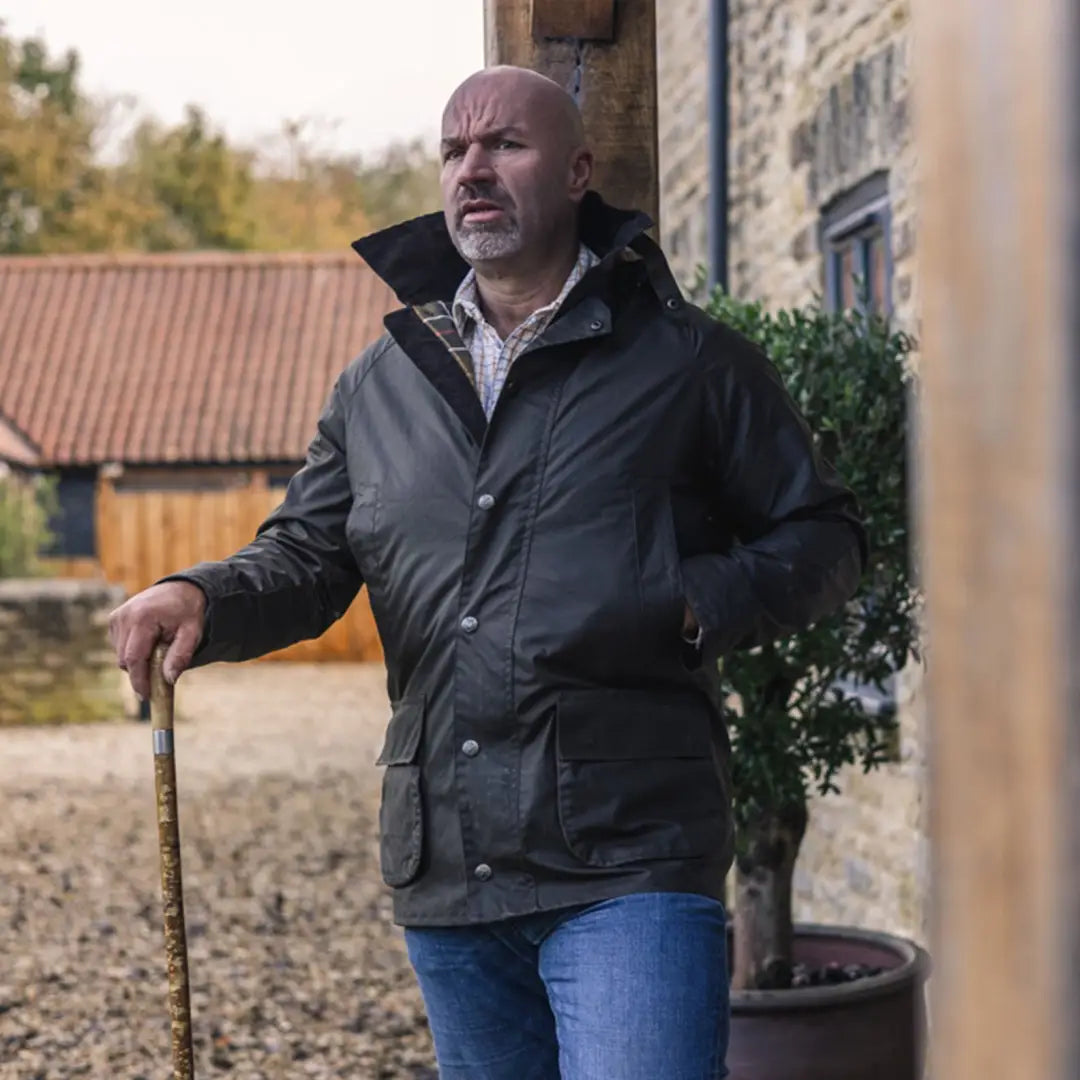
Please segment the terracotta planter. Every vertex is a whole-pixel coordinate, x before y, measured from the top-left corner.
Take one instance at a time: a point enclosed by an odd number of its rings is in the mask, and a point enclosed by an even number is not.
[[[844,984],[799,989],[733,993],[731,1038],[728,1059],[731,1080],[921,1080],[924,1069],[926,1017],[924,986],[930,971],[929,955],[912,942],[886,934],[841,927],[803,925],[796,928],[795,962],[816,966],[831,963],[864,964],[885,969],[882,974]]]

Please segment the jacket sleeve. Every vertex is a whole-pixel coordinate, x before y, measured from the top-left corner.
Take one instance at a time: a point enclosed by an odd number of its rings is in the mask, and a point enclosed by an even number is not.
[[[686,600],[702,629],[701,647],[706,660],[793,633],[837,609],[854,594],[867,558],[867,541],[854,496],[815,450],[811,433],[773,365],[752,343],[722,324],[715,325],[703,343],[706,467],[716,513],[736,539],[728,550],[695,555],[682,562]]]
[[[352,504],[345,449],[345,420],[346,396],[344,375],[336,384],[321,415],[303,467],[290,481],[283,503],[258,528],[254,541],[222,561],[205,562],[161,580],[184,580],[200,586],[207,598],[206,621],[203,637],[193,659],[193,665],[250,659],[305,639],[317,637],[346,611],[363,583],[346,539],[346,523]]]

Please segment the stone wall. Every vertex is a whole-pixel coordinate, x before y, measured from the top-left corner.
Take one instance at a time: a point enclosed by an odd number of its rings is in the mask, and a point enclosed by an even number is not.
[[[821,211],[835,198],[878,171],[887,171],[892,222],[893,300],[898,319],[912,324],[916,304],[914,276],[914,146],[910,122],[908,50],[909,16],[907,0],[794,0],[785,3],[739,0],[731,28],[732,64],[731,288],[737,295],[758,298],[776,306],[800,304],[823,290],[824,282],[819,236]]]
[[[838,781],[841,793],[811,800],[809,827],[795,872],[795,914],[800,920],[850,924],[888,930],[928,943],[929,857],[923,698],[920,671],[913,666],[903,677],[899,703],[900,741],[898,760],[866,775],[859,769],[845,769]]]
[[[657,19],[658,113],[660,172],[661,229],[662,245],[679,280],[684,286],[692,282],[697,267],[708,260],[709,137],[708,0],[660,0]]]
[[[124,590],[101,583],[75,580],[21,579],[0,581],[0,726],[27,723],[60,723],[115,720],[131,714],[135,704],[124,675],[117,667],[107,634],[108,613],[124,599]]]
[[[824,291],[824,270],[819,231],[822,212],[831,201],[878,171],[888,171],[892,232],[894,314],[901,325],[917,330],[914,197],[915,155],[910,122],[907,0],[730,0],[730,287],[735,295],[776,307],[808,303]],[[917,672],[908,672],[902,682],[900,759],[869,775],[849,769],[839,778],[842,794],[815,800],[796,875],[796,917],[802,920],[848,923],[892,930],[926,941],[927,859],[924,775],[923,704]],[[709,91],[708,4],[702,0],[665,0],[659,7],[658,40],[662,241],[680,281],[689,282],[707,255],[709,171],[708,95]]]
[[[735,295],[781,306],[802,304],[821,294],[825,283],[819,236],[821,213],[831,200],[879,170],[888,172],[892,227],[894,309],[899,322],[913,329],[917,304],[914,258],[914,147],[911,130],[908,43],[910,18],[908,0],[732,0],[730,7],[730,171],[729,240],[730,288]],[[665,0],[659,12],[658,46],[662,239],[679,279],[687,284],[707,255],[709,171],[708,97],[709,93],[708,4],[703,0]]]

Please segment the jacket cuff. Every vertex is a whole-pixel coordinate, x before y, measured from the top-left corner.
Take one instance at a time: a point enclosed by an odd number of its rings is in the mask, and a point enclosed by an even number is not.
[[[759,606],[747,576],[737,561],[725,555],[708,553],[691,557],[682,562],[681,567],[685,597],[701,628],[700,644],[703,654],[711,660],[730,652],[751,635],[757,622]]]
[[[199,565],[187,570],[166,576],[153,583],[184,582],[196,586],[202,591],[205,599],[203,634],[192,658],[191,667],[202,666],[228,657],[218,654],[214,644],[222,640],[221,627],[223,616],[220,591],[214,589],[213,574],[202,573]]]

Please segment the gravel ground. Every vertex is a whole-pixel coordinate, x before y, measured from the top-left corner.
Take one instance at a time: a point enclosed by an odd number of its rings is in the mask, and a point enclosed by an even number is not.
[[[379,775],[374,763],[388,714],[382,667],[263,664],[197,669],[178,684],[176,750],[197,1077],[227,1075],[243,1080],[307,1077],[401,1080],[436,1077],[424,1013],[378,871],[376,828]],[[123,723],[46,729],[0,729],[0,1078],[4,1080],[133,1080],[171,1077],[152,760],[148,725]]]

